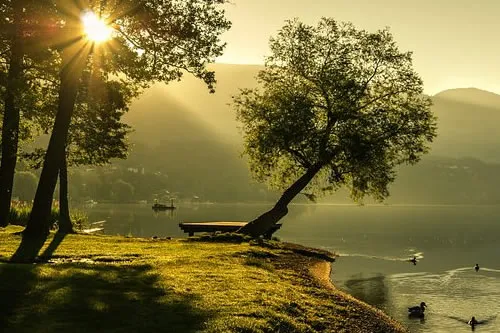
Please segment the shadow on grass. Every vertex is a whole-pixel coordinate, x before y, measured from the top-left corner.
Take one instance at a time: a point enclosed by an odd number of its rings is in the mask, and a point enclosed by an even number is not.
[[[1,332],[53,332],[62,330],[72,332],[195,332],[203,328],[204,323],[214,314],[197,306],[198,295],[177,292],[160,287],[160,276],[153,272],[150,265],[67,264],[55,264],[21,265],[0,263],[0,321]]]
[[[32,263],[36,261],[46,261],[52,257],[52,255],[66,237],[67,233],[62,233],[58,232],[54,234],[50,243],[41,255],[37,256],[39,252],[45,243],[48,237],[30,238],[26,236],[21,236],[23,237],[21,243],[16,251],[10,259],[10,262],[15,263]]]
[[[16,263],[33,263],[35,260],[39,252],[43,246],[46,240],[48,235],[37,237],[32,237],[22,234],[22,239],[20,244],[18,248],[15,252],[10,259],[11,262]]]
[[[61,233],[57,232],[54,236],[50,244],[49,245],[40,256],[39,256],[41,260],[48,260],[59,246],[60,245],[67,234],[65,233]]]

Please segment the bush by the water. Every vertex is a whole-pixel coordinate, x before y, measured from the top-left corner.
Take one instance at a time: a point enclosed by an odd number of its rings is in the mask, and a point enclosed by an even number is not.
[[[9,220],[11,225],[15,225],[26,226],[32,208],[32,204],[27,202],[17,201],[13,201],[11,207]],[[70,211],[71,222],[76,230],[81,230],[88,226],[88,216],[82,211],[75,209]],[[59,205],[57,201],[55,201],[51,209],[50,222],[51,226],[56,226],[59,218]]]

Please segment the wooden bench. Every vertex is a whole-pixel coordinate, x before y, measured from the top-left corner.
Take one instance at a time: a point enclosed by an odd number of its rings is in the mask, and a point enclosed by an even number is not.
[[[234,232],[247,224],[249,222],[237,221],[210,221],[208,222],[185,222],[179,223],[179,227],[186,233],[190,236],[194,236],[194,232],[213,232],[211,233],[220,232]],[[281,224],[276,224],[270,231],[264,235],[265,238],[270,239],[273,233],[277,231],[281,226]]]

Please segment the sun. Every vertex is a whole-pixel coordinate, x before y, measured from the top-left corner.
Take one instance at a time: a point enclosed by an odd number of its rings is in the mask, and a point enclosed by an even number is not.
[[[96,43],[101,43],[106,41],[110,39],[112,34],[112,28],[108,25],[106,23],[102,18],[98,17],[93,11],[88,11],[83,14],[81,18],[83,25],[84,33],[89,40]]]

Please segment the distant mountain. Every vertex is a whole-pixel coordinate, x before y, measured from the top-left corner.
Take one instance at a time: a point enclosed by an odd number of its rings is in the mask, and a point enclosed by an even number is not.
[[[432,109],[438,118],[438,136],[433,145],[432,154],[458,158],[466,156],[480,159],[490,162],[500,162],[500,132],[498,128],[500,121],[500,95],[478,89],[469,88],[465,89],[456,89],[444,91],[432,97],[433,103]]]
[[[166,182],[165,191],[178,192],[181,197],[188,198],[196,196],[203,200],[223,202],[274,200],[278,194],[267,191],[263,185],[254,183],[251,179],[246,162],[241,156],[242,140],[234,114],[230,106],[231,96],[237,94],[240,88],[256,87],[255,77],[262,66],[214,64],[217,79],[216,94],[210,94],[202,82],[189,76],[168,85],[157,84],[143,93],[133,104],[125,119],[135,130],[130,139],[132,147],[129,159],[114,163],[123,170],[139,170],[146,175],[161,175]],[[438,137],[432,146],[432,153],[415,166],[401,168],[396,182],[391,188],[392,195],[389,202],[420,203],[500,203],[500,165],[490,163],[500,161],[500,96],[481,90],[468,88],[444,91],[432,97],[434,104],[432,108],[438,119]],[[134,184],[138,189],[141,179],[125,175],[118,176]],[[346,192],[342,192],[329,199],[334,201],[350,202],[346,197]],[[146,196],[148,185],[143,183],[140,199],[152,199]]]
[[[388,203],[424,203],[447,204],[500,204],[500,164],[486,163],[477,159],[469,158],[448,158],[430,155],[414,166],[404,166],[400,168],[395,182],[390,188],[391,195],[388,199]]]
[[[188,75],[179,82],[174,82],[168,85],[155,84],[134,101],[124,119],[134,130],[130,137],[131,151],[128,159],[114,162],[112,166],[103,168],[79,168],[70,177],[70,195],[76,198],[91,198],[100,201],[116,199],[117,185],[124,182],[132,185],[134,195],[128,200],[151,200],[161,194],[167,197],[173,193],[180,199],[223,202],[274,201],[279,194],[268,191],[264,185],[256,183],[251,179],[246,161],[242,156],[242,138],[231,106],[231,97],[242,88],[251,88],[257,86],[255,78],[262,66],[214,64],[217,81],[215,94],[210,94],[202,82]],[[473,88],[464,88],[443,91],[431,97],[433,102],[432,110],[438,119],[438,136],[432,146],[431,153],[415,166],[399,167],[396,182],[390,186],[391,196],[387,203],[477,203],[500,204],[500,95]],[[344,203],[351,202],[346,191],[340,191],[324,200]],[[296,201],[305,201],[305,197],[299,196]]]
[[[455,89],[451,89],[440,92],[433,96],[438,99],[447,100],[460,103],[482,106],[483,107],[496,109],[500,108],[500,95],[487,91],[475,88],[459,88]]]
[[[202,133],[192,133],[193,128],[184,122],[189,118],[192,126],[196,122],[198,127],[204,127],[203,135],[209,135],[210,139],[218,140],[227,143],[236,142],[238,146],[241,141],[241,136],[238,131],[235,116],[229,105],[232,96],[238,93],[240,88],[250,88],[256,85],[255,77],[262,66],[252,65],[213,64],[212,68],[216,73],[217,84],[215,93],[211,94],[201,81],[187,74],[180,82],[174,82],[167,85],[157,84],[141,95],[139,99],[132,104],[131,110],[125,117],[125,121],[131,124],[135,129],[134,138],[141,141],[147,141],[159,135],[160,139],[169,138],[197,140]],[[149,124],[153,118],[155,122],[162,121],[173,122],[168,129],[164,125]]]
[[[415,166],[402,166],[398,168],[396,181],[389,188],[390,195],[385,202],[391,204],[500,204],[500,164],[494,164],[486,163],[476,159],[466,158],[456,159],[429,155]],[[346,203],[351,202],[346,191],[342,190],[326,198],[322,202],[338,202]],[[365,203],[375,203],[371,198],[366,198]]]
[[[208,89],[197,79],[187,76],[180,82],[176,82],[168,85],[158,84],[149,89],[131,105],[131,109],[124,119],[134,130],[130,138],[132,145],[130,156],[127,160],[115,162],[127,167],[143,169],[147,172],[160,173],[168,175],[170,192],[180,192],[187,197],[196,195],[204,200],[230,201],[265,200],[270,195],[263,185],[252,182],[244,159],[240,158],[242,140],[237,129],[235,116],[228,105],[231,101],[231,96],[237,93],[239,88],[249,87],[255,84],[253,78],[258,71],[258,66],[214,65],[218,82],[215,94],[209,94]]]

